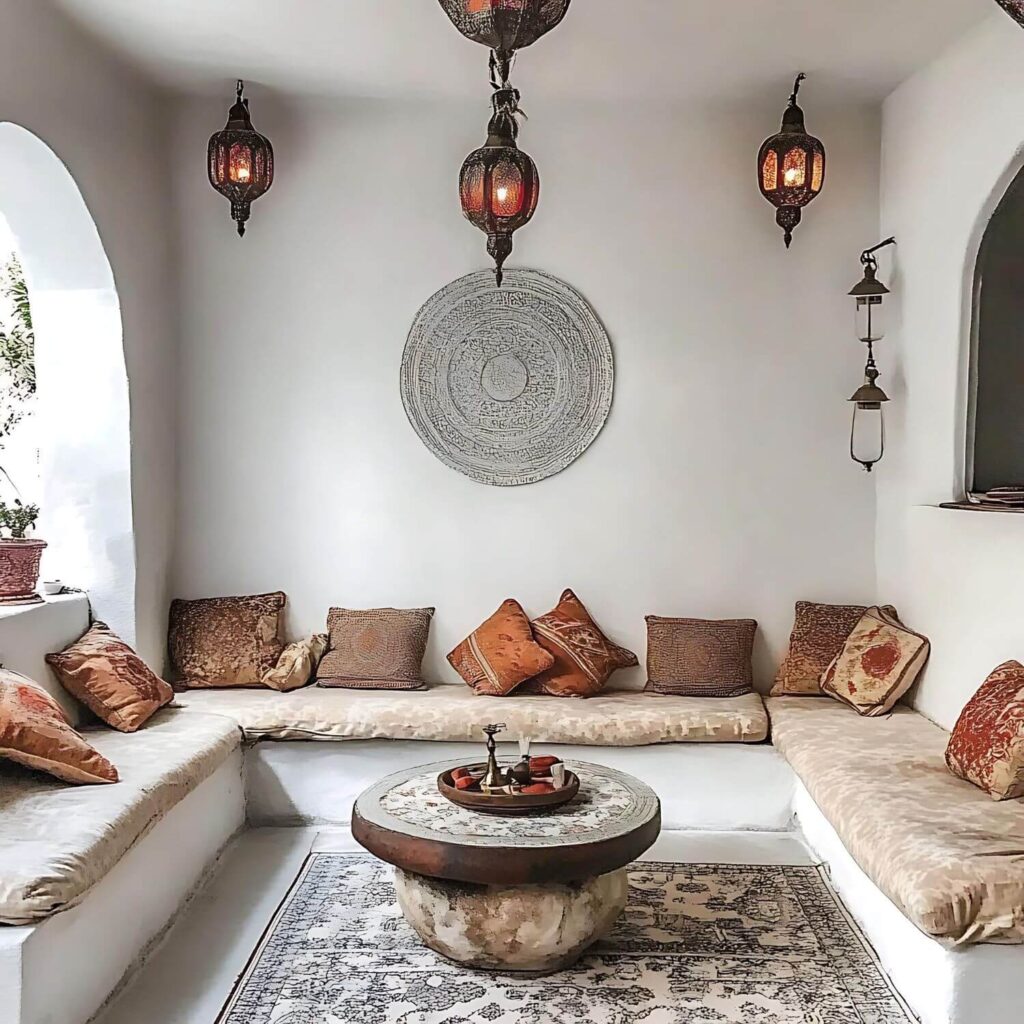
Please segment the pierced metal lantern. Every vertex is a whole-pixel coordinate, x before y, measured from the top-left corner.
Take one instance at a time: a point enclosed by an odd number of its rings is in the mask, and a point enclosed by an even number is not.
[[[800,86],[807,76],[802,73],[797,77],[787,109],[784,113],[780,132],[763,142],[758,158],[758,173],[760,190],[766,199],[777,208],[776,221],[783,230],[787,248],[791,245],[794,228],[801,222],[802,210],[820,194],[825,182],[826,155],[822,142],[806,132],[804,114],[797,101]]]
[[[1024,0],[997,0],[997,3],[1016,21],[1024,28]]]
[[[208,149],[208,166],[210,182],[216,190],[231,201],[231,217],[236,221],[239,236],[244,236],[252,203],[270,190],[274,179],[274,155],[272,145],[268,139],[254,130],[249,111],[249,101],[243,97],[244,83],[240,79],[237,83],[236,103],[231,107],[226,127],[211,137]]]
[[[567,13],[571,0],[439,0],[441,6],[459,31],[468,38],[506,56],[531,45],[561,22]]]
[[[513,233],[531,220],[539,202],[540,182],[537,167],[530,156],[517,147],[519,91],[507,86],[496,90],[492,99],[494,112],[489,124],[489,133],[485,145],[468,156],[463,165],[460,176],[460,198],[465,217],[488,236],[487,251],[496,264],[496,285],[502,286],[504,263],[513,250]]]

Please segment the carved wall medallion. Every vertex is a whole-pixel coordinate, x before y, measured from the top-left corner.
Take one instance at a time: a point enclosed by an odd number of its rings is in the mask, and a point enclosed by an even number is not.
[[[497,486],[514,486],[536,482],[559,473],[579,457],[599,435],[611,408],[614,382],[613,352],[607,333],[587,301],[566,282],[535,270],[507,270],[503,287],[497,289],[492,271],[481,271],[456,280],[432,296],[417,314],[408,339],[401,367],[401,394],[410,422],[429,450],[446,465],[480,482]]]

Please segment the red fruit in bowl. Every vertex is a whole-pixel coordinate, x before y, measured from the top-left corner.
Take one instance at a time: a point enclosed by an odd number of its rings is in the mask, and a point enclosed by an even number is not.
[[[469,767],[460,767],[452,770],[452,777],[453,781],[457,781],[470,775]]]
[[[469,775],[454,780],[455,787],[460,790],[467,790],[475,788],[477,785],[477,780],[468,776]]]
[[[535,783],[531,785],[523,787],[521,793],[528,795],[544,795],[554,793],[555,789],[553,785],[546,783]]]
[[[530,771],[536,774],[550,773],[550,769],[556,764],[561,763],[561,759],[554,756],[544,756],[540,757],[534,757],[530,759]]]

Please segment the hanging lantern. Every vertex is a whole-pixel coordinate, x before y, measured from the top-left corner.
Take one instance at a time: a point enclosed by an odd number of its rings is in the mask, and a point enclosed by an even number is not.
[[[891,292],[877,277],[877,259],[875,255],[879,250],[895,243],[895,238],[890,237],[860,255],[865,277],[848,293],[855,298],[856,329],[858,337],[867,347],[868,356],[865,371],[865,381],[849,400],[854,405],[850,444],[851,457],[869,472],[884,457],[885,439],[884,406],[890,399],[877,383],[880,374],[874,356],[874,345],[885,336],[883,313],[884,298]]]
[[[777,208],[777,222],[784,232],[786,247],[790,246],[794,229],[800,223],[803,209],[819,195],[824,185],[826,157],[823,145],[818,139],[808,134],[805,128],[804,114],[797,102],[800,86],[807,76],[802,73],[797,77],[788,107],[784,113],[780,132],[763,142],[758,158],[759,186],[764,197]]]
[[[1024,0],[997,0],[997,3],[1016,21],[1024,28]]]
[[[237,223],[238,235],[244,236],[252,202],[264,195],[271,188],[274,178],[274,159],[273,148],[269,140],[254,130],[249,112],[249,100],[243,98],[244,82],[238,80],[236,102],[231,108],[225,129],[214,134],[210,140],[208,150],[208,166],[210,182],[217,191],[231,201],[231,216]]]
[[[469,39],[482,44],[506,57],[521,49],[528,47],[559,24],[566,15],[571,0],[439,0],[441,6],[459,31]]]
[[[490,121],[486,144],[466,157],[460,176],[460,198],[465,217],[488,236],[487,251],[495,262],[497,287],[502,285],[504,263],[513,250],[513,234],[533,218],[539,199],[540,183],[538,171],[532,158],[517,147],[519,92],[504,85],[493,94],[494,113]]]

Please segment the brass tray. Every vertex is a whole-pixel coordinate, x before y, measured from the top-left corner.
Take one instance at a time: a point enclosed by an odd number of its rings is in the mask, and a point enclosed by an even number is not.
[[[579,792],[581,782],[575,773],[565,768],[565,785],[551,793],[544,794],[492,795],[480,792],[459,790],[453,783],[452,774],[455,769],[446,770],[438,776],[438,788],[440,793],[451,802],[469,809],[486,813],[509,816],[524,816],[563,805],[571,801]],[[482,764],[463,766],[480,771],[486,767]]]

